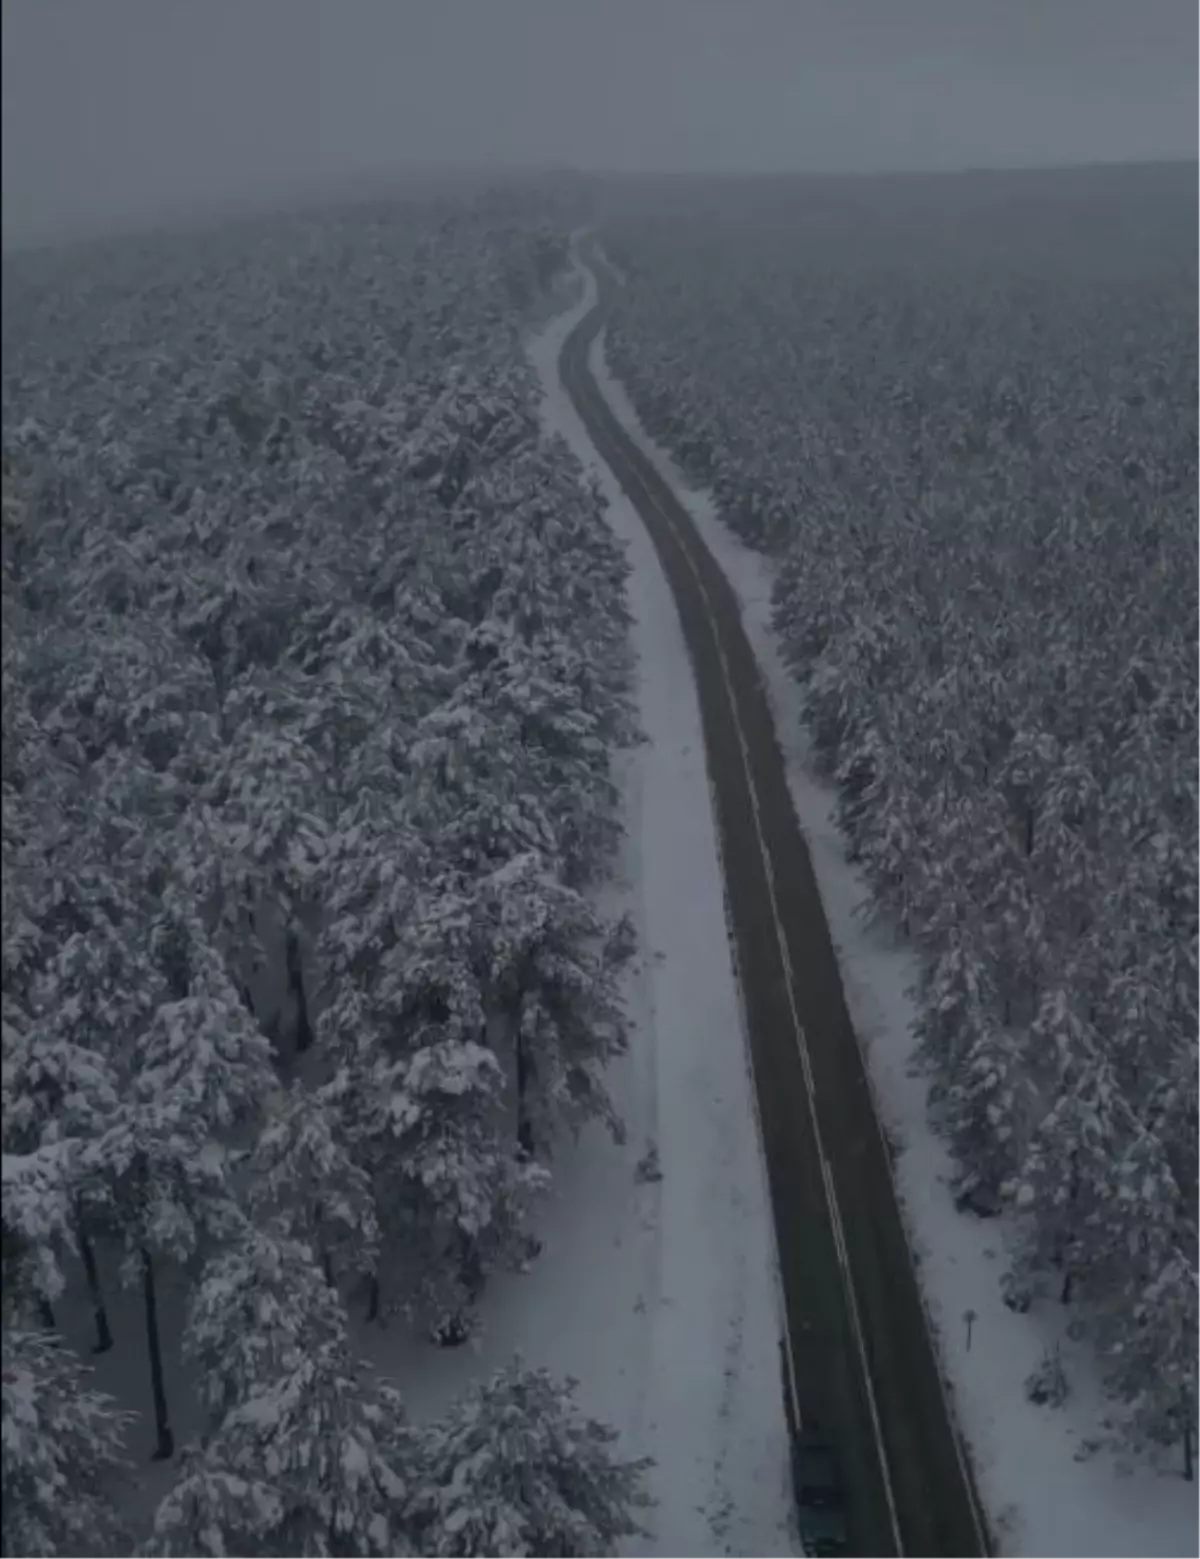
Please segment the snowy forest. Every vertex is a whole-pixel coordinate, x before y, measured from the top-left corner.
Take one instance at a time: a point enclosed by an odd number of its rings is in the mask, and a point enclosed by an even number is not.
[[[723,520],[773,564],[775,628],[801,689],[813,753],[837,788],[840,824],[872,891],[863,913],[880,917],[921,953],[918,1034],[932,1121],[953,1147],[961,1215],[995,1219],[1006,1235],[1005,1304],[1070,1306],[1073,1328],[1091,1342],[1127,1446],[1163,1449],[1191,1477],[1196,1416],[1197,1246],[1196,305],[1194,168],[941,179],[656,184],[615,204],[602,239],[622,279],[607,352],[649,432],[666,444],[694,483],[714,490]]]
[[[530,1218],[553,1180],[555,1143],[585,1120],[620,1131],[604,1067],[628,1042],[620,975],[633,950],[628,922],[604,918],[589,890],[605,873],[620,830],[610,756],[636,739],[622,552],[567,446],[542,435],[523,338],[561,283],[569,224],[543,202],[511,192],[284,217],[5,258],[3,352],[3,1553],[24,1554],[598,1554],[636,1530],[645,1466],[619,1455],[612,1431],[579,1411],[570,1383],[514,1361],[431,1422],[412,1422],[403,1389],[360,1368],[355,1329],[398,1317],[444,1347],[470,1340],[480,1296],[494,1273],[538,1260]],[[143,1382],[144,1412],[133,1418],[93,1383],[89,1349]],[[140,1510],[137,1483],[154,1459],[173,1470],[158,1508]],[[172,1379],[187,1379],[201,1427],[188,1436]],[[63,1318],[88,1318],[82,1346]]]

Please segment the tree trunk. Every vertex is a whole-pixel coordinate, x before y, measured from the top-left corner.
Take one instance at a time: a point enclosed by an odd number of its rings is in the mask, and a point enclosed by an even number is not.
[[[369,1280],[366,1319],[369,1322],[377,1321],[380,1313],[380,1286],[378,1273],[373,1273]]]
[[[468,1236],[463,1236],[460,1260],[460,1274],[464,1289],[471,1304],[476,1304],[485,1287],[486,1277],[476,1241]]]
[[[331,1258],[327,1250],[322,1249],[320,1253],[320,1263],[325,1280],[330,1289],[336,1291],[336,1281]]]
[[[289,928],[286,941],[286,963],[289,988],[295,996],[297,1014],[295,1036],[296,1053],[302,1054],[312,1047],[313,1037],[302,973],[299,938],[293,929]]]
[[[94,1249],[86,1231],[82,1211],[76,1206],[76,1231],[79,1248],[85,1271],[96,1329],[96,1342],[92,1352],[99,1354],[109,1351],[113,1345],[105,1303],[101,1287]]]
[[[535,1153],[533,1130],[528,1111],[528,1096],[533,1077],[533,1065],[528,1053],[526,1041],[518,1026],[516,1037],[517,1138],[519,1150],[526,1158],[533,1158]]]
[[[56,1330],[56,1321],[52,1306],[48,1299],[41,1297],[38,1301],[38,1309],[40,1322],[44,1329],[51,1331]]]
[[[460,1231],[455,1241],[459,1277],[465,1303],[436,1327],[433,1334],[435,1342],[441,1347],[457,1347],[468,1341],[473,1331],[472,1318],[475,1306],[485,1286],[485,1274],[475,1241]]]
[[[1185,1481],[1192,1482],[1194,1477],[1194,1448],[1193,1441],[1194,1429],[1190,1417],[1185,1417],[1182,1440],[1184,1461],[1183,1474]]]
[[[156,1288],[152,1258],[148,1248],[142,1247],[141,1254],[143,1290],[149,1359],[157,1441],[152,1459],[156,1461],[171,1459],[174,1451],[174,1438],[169,1423],[158,1320]]]

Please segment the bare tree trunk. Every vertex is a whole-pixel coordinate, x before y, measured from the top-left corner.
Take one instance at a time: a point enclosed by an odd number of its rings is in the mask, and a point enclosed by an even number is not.
[[[152,1458],[157,1461],[170,1459],[174,1452],[174,1437],[169,1422],[157,1311],[157,1299],[152,1256],[144,1245],[141,1250],[142,1276],[149,1360],[157,1442]]]
[[[299,939],[294,929],[288,928],[285,954],[289,988],[295,996],[297,1015],[295,1038],[296,1052],[302,1054],[312,1047],[313,1037],[302,973]]]
[[[1194,1427],[1189,1415],[1185,1417],[1182,1440],[1184,1462],[1183,1475],[1185,1481],[1192,1482],[1194,1478]]]
[[[486,1283],[486,1276],[476,1240],[464,1235],[460,1263],[460,1269],[463,1285],[471,1304],[475,1304],[481,1296]]]
[[[434,1331],[434,1339],[440,1347],[457,1347],[466,1342],[472,1334],[472,1314],[486,1282],[485,1274],[476,1242],[460,1231],[454,1241],[463,1301],[460,1307],[447,1317]]]
[[[99,1354],[109,1351],[113,1345],[94,1249],[86,1230],[82,1210],[77,1203],[75,1212],[77,1241],[84,1266],[96,1329],[96,1342],[92,1352]]]
[[[50,1301],[43,1296],[39,1298],[38,1303],[39,1320],[44,1329],[53,1332],[56,1328],[56,1320]]]
[[[517,1138],[519,1150],[528,1158],[535,1157],[535,1145],[532,1125],[528,1109],[528,1096],[534,1073],[532,1060],[529,1055],[526,1041],[518,1026],[516,1037]]]

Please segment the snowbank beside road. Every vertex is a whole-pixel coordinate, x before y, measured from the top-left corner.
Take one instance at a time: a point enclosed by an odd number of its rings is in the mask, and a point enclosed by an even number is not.
[[[801,715],[801,693],[779,656],[770,622],[771,570],[766,558],[748,548],[722,523],[710,494],[693,488],[666,451],[647,436],[625,391],[607,371],[602,332],[592,349],[592,372],[618,418],[676,492],[739,597],[745,627],[768,689],[797,814],[809,845],[838,954],[850,1012],[869,1063],[883,1122],[897,1148],[897,1183],[926,1298],[994,1531],[1007,1553],[1050,1555],[1183,1555],[1198,1551],[1195,1486],[1146,1468],[1124,1469],[1109,1452],[1089,1452],[1088,1443],[1104,1413],[1089,1364],[1048,1312],[1015,1315],[1002,1305],[997,1279],[1004,1262],[1001,1228],[956,1213],[948,1186],[951,1161],[927,1125],[924,1081],[911,1076],[910,989],[917,973],[913,954],[881,930],[867,927],[856,912],[868,890],[846,857],[833,812],[834,793],[815,779]],[[1060,1349],[1075,1392],[1061,1409],[1033,1407],[1024,1397],[1023,1380],[1055,1349]]]

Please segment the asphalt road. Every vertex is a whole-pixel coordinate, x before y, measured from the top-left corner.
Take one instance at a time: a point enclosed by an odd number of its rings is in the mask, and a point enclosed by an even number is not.
[[[784,1314],[783,1357],[789,1419],[821,1434],[835,1450],[845,1484],[852,1551],[859,1555],[984,1555],[991,1550],[968,1462],[956,1432],[894,1191],[888,1155],[861,1052],[846,1008],[839,969],[809,854],[794,811],[767,697],[732,588],[672,491],[618,424],[587,366],[588,350],[603,325],[616,285],[601,257],[585,243],[582,256],[598,280],[599,301],[567,338],[560,359],[561,378],[587,429],[649,531],[675,597],[696,677],[721,846],[727,909],[746,1019],[777,1241]]]

